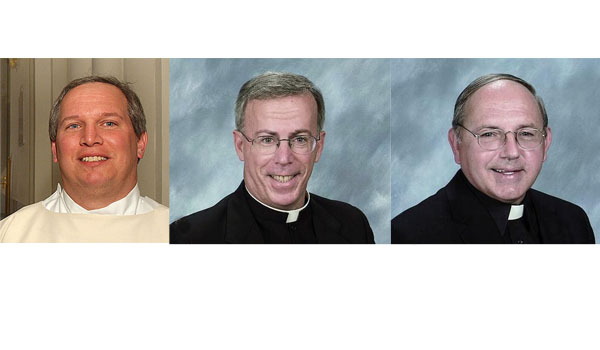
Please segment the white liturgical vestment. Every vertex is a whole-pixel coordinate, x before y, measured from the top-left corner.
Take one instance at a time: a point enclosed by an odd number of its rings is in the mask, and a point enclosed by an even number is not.
[[[76,204],[59,185],[56,192],[45,200],[25,207],[6,218],[0,222],[0,242],[109,242],[113,243],[124,242],[169,242],[168,220],[169,216],[168,208],[147,197],[141,197],[137,185],[132,190],[125,198],[112,203],[106,207],[89,211]]]

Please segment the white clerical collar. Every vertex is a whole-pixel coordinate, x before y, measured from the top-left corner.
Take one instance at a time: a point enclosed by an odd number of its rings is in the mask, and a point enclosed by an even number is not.
[[[113,215],[130,215],[141,214],[152,210],[152,208],[145,208],[141,213],[137,205],[142,202],[139,189],[136,183],[134,187],[125,197],[112,203],[105,207],[92,210],[87,210],[75,202],[60,185],[60,182],[55,193],[43,201],[44,208],[54,212],[61,213],[92,214]]]
[[[300,209],[288,210],[283,210],[276,208],[270,206],[263,203],[252,195],[250,191],[249,191],[246,186],[246,190],[249,195],[255,200],[262,205],[272,210],[288,214],[286,221],[286,223],[291,223],[296,222],[298,218],[301,211],[307,207],[310,201],[310,194],[307,190],[307,195],[308,199],[303,207],[299,208]]]
[[[513,220],[520,219],[523,215],[524,209],[524,205],[522,204],[520,205],[511,205],[511,207],[509,215],[508,220]]]

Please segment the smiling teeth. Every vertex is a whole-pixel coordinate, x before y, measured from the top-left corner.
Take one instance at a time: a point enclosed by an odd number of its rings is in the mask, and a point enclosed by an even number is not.
[[[89,157],[83,157],[81,160],[84,162],[90,162],[103,161],[108,159],[106,157],[98,156],[93,156]]]
[[[492,169],[496,172],[503,174],[510,175],[514,174],[514,171],[506,171],[504,170]]]
[[[294,177],[290,175],[290,176],[272,175],[273,178],[277,181],[281,183],[284,183],[289,181]]]

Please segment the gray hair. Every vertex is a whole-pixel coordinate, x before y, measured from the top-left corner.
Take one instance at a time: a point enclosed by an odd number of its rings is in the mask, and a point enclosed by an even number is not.
[[[548,124],[548,119],[545,107],[542,98],[536,94],[535,88],[530,84],[521,78],[508,74],[489,74],[480,77],[471,82],[461,93],[458,97],[455,104],[452,126],[458,135],[458,125],[463,124],[466,117],[466,105],[471,96],[478,90],[488,84],[501,80],[509,80],[520,84],[526,88],[533,96],[536,100],[542,117],[544,130]]]
[[[73,80],[69,84],[65,86],[60,94],[55,101],[50,112],[49,129],[49,135],[52,142],[56,141],[61,106],[62,102],[69,91],[81,85],[89,83],[103,83],[112,85],[118,88],[124,95],[127,101],[128,114],[138,140],[146,130],[146,119],[141,102],[138,96],[130,87],[130,83],[122,82],[116,78],[111,76],[98,76],[94,75]]]
[[[291,73],[271,72],[266,72],[247,81],[240,89],[235,105],[235,115],[236,129],[241,131],[244,126],[245,111],[247,104],[250,100],[266,100],[275,98],[299,95],[310,93],[313,97],[317,105],[317,122],[318,132],[322,131],[325,118],[325,103],[321,91],[308,79],[301,75]]]

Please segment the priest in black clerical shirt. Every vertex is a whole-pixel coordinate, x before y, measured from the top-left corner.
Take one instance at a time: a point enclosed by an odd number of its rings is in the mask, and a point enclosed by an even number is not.
[[[480,77],[466,87],[456,101],[452,126],[448,133],[448,139],[456,162],[461,168],[450,182],[434,195],[392,219],[392,243],[594,243],[595,239],[589,220],[583,209],[571,203],[531,189],[545,161],[552,137],[544,104],[532,85],[517,77],[506,74],[493,74]]]
[[[235,106],[236,128],[233,132],[235,149],[240,160],[244,162],[244,179],[237,190],[212,207],[177,220],[170,225],[170,243],[374,243],[373,233],[366,217],[360,210],[346,203],[327,199],[307,192],[306,188],[315,163],[319,160],[323,149],[325,134],[323,130],[325,108],[322,93],[306,78],[297,74],[267,72],[248,81],[241,88]]]
[[[522,203],[516,205],[501,202],[485,195],[477,190],[467,181],[464,182],[468,185],[470,191],[474,194],[493,219],[496,226],[502,237],[502,243],[541,243],[541,239],[537,220],[535,207],[531,200],[532,195],[526,195]],[[524,210],[527,206],[527,211]]]

